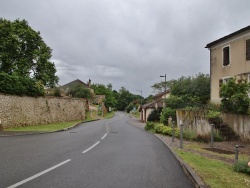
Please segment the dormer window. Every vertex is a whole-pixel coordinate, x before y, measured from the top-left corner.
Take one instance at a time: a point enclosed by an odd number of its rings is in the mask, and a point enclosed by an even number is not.
[[[224,47],[223,50],[223,66],[228,66],[230,63],[230,47],[228,46],[226,47]]]

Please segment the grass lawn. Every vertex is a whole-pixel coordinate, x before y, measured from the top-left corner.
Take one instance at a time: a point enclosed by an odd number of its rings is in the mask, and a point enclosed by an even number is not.
[[[176,153],[188,164],[196,171],[206,184],[207,184],[212,188],[219,188],[223,187],[232,188],[243,188],[250,187],[250,176],[240,173],[234,172],[233,167],[221,161],[216,160],[207,158],[191,152],[180,150],[175,150]]]

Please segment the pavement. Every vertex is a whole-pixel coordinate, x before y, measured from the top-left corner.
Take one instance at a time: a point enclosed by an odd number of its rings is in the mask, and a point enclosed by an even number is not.
[[[206,188],[208,187],[191,167],[187,164],[174,152],[173,148],[178,148],[179,144],[179,139],[175,138],[174,137],[175,141],[173,143],[172,138],[173,137],[157,134],[153,134],[157,137],[168,147],[179,162],[184,171],[190,178],[194,184],[196,188]],[[141,122],[140,120],[130,115],[131,119],[128,123],[142,129],[145,127],[146,123]]]
[[[179,162],[184,171],[190,178],[194,184],[196,188],[205,188],[207,187],[203,181],[202,180],[191,167],[187,164],[176,154],[175,153],[173,149],[174,148],[178,147],[179,141],[176,137],[174,142],[172,142],[172,137],[167,136],[163,135],[155,134],[156,138],[157,137],[168,147]],[[78,123],[69,128],[56,131],[48,132],[42,132],[20,131],[0,131],[0,137],[15,136],[33,135],[36,134],[45,134],[62,131],[68,130],[74,128],[74,127],[79,125],[81,123]],[[137,127],[144,130],[146,123],[141,122],[139,119],[134,117],[135,116],[130,116],[130,119],[128,123]]]

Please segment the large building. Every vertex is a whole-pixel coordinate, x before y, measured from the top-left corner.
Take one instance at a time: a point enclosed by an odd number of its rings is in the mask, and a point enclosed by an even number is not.
[[[211,86],[211,90],[210,101],[216,103],[220,103],[221,100],[219,92],[221,84],[226,83],[228,79],[233,78],[240,79],[244,79],[250,82],[250,26],[241,29],[235,32],[223,37],[208,44],[206,46],[210,51],[210,66]]]

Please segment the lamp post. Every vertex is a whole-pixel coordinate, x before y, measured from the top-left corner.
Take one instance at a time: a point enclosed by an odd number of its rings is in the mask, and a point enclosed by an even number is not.
[[[142,90],[136,90],[139,91],[141,93],[141,97],[140,104],[142,107]]]
[[[164,97],[164,108],[166,108],[166,73],[164,76],[162,75],[159,77],[164,77],[165,79],[164,94],[165,92]]]

